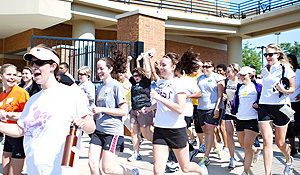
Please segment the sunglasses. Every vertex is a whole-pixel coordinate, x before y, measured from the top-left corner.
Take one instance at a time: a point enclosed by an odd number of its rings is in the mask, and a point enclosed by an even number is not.
[[[206,68],[212,68],[214,66],[204,65],[201,67]]]
[[[42,66],[46,64],[51,64],[55,63],[51,60],[36,60],[34,61],[29,61],[29,66],[33,66],[34,64],[38,66]]]
[[[77,74],[81,76],[86,75],[85,73],[79,73]]]
[[[133,75],[133,77],[139,77],[139,75]]]
[[[278,52],[273,52],[275,53],[265,53],[263,54],[265,58],[266,57],[268,56],[271,57],[275,54],[278,54]]]

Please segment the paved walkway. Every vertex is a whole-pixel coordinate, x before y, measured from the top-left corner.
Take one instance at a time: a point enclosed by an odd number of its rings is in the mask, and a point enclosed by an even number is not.
[[[127,159],[131,154],[133,152],[130,137],[125,136],[125,147],[124,152],[119,154],[117,162],[130,168],[138,168],[141,175],[152,175],[153,173],[152,169],[153,169],[152,145],[149,141],[145,141],[141,144],[140,149],[140,153],[142,156],[142,160],[133,162],[128,162]],[[227,168],[229,159],[229,155],[224,156],[222,159],[218,159],[216,153],[211,152],[211,162],[208,169],[210,175],[220,175],[218,174],[227,175],[240,175],[243,170],[243,162],[242,162],[244,155],[243,149],[240,148],[236,138],[235,137],[236,149],[236,158],[238,161],[237,167],[233,170],[229,172]],[[89,138],[85,133],[82,139],[82,146],[80,158],[80,171],[79,175],[90,175],[90,171],[88,165],[88,156]],[[285,164],[285,159],[282,153],[278,149],[275,144],[273,147],[274,151],[274,156],[273,160],[272,169],[273,175],[282,175]],[[262,157],[262,153],[258,162],[251,166],[249,174],[252,175],[264,175],[264,170]],[[294,165],[294,175],[300,175],[300,153],[299,155],[294,156],[295,160]],[[200,153],[195,157],[194,161],[198,163],[202,157],[204,153]],[[185,173],[178,171],[174,173],[164,173],[167,174],[180,175]],[[23,173],[23,175],[27,174],[26,173],[26,166]],[[1,151],[3,146],[4,145],[0,144]],[[2,174],[2,168],[0,168],[0,174]],[[192,175],[196,173],[188,173]],[[3,162],[0,160],[1,164]],[[262,139],[259,140],[262,141]]]

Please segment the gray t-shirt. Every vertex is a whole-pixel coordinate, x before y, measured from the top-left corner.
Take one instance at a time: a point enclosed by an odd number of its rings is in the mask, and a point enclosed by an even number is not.
[[[126,100],[124,90],[122,86],[118,81],[114,80],[112,80],[106,84],[104,83],[98,86],[97,91],[97,106],[100,107],[114,108],[118,108],[119,104],[126,103]],[[115,135],[124,135],[124,130],[122,120],[122,116],[117,116],[119,117],[109,115],[104,113],[100,113],[98,117],[96,119],[96,130],[106,134]]]
[[[203,74],[197,78],[199,88],[200,88],[202,94],[202,98],[198,98],[198,107],[196,108],[203,110],[207,110],[214,109],[216,105],[218,97],[218,93],[217,84],[218,82],[225,79],[222,75],[214,73],[209,76],[207,76]]]

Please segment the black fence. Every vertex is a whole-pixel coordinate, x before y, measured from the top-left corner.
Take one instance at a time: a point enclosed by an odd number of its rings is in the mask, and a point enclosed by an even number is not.
[[[33,47],[39,44],[44,44],[53,49],[56,50],[60,57],[61,62],[65,62],[69,64],[69,72],[74,76],[77,81],[77,70],[82,66],[88,66],[92,69],[91,81],[98,81],[96,74],[96,64],[99,58],[106,56],[113,57],[113,52],[116,50],[121,50],[126,57],[132,55],[133,47],[133,43],[131,42],[114,41],[104,40],[92,40],[84,39],[64,38],[54,37],[36,36],[32,36],[31,47]]]
[[[227,1],[223,0],[111,0],[109,1],[121,2],[129,5],[131,4],[151,7],[159,9],[163,9],[174,10],[183,12],[207,15],[219,17],[233,18],[238,19],[242,19],[246,18],[250,16],[256,15],[267,12],[298,4],[300,4],[300,0],[250,0],[239,3],[230,2],[230,0]]]

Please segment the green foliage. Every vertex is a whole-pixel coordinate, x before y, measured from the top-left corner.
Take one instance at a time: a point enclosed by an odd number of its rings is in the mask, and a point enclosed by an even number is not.
[[[299,61],[300,57],[300,46],[299,42],[296,42],[295,40],[294,45],[290,43],[281,43],[280,45],[284,52],[284,53],[288,54],[292,54],[296,56]]]
[[[243,56],[242,63],[243,65],[241,66],[255,66],[257,74],[260,74],[261,72],[262,63],[261,60],[262,57],[261,56],[262,51],[260,50],[257,54],[256,49],[257,48],[252,48],[252,45],[247,42],[244,45],[242,56]]]

